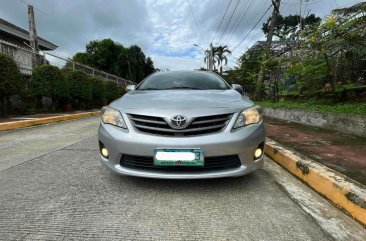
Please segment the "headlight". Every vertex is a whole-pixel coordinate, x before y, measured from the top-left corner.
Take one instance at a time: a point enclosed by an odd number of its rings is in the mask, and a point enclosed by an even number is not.
[[[110,107],[103,107],[102,110],[102,119],[103,123],[108,124],[109,124],[120,127],[126,129],[127,129],[127,127],[120,112],[117,110]]]
[[[247,125],[259,123],[262,119],[261,108],[262,107],[256,106],[249,108],[242,111],[237,120],[234,126],[234,128],[239,128]]]

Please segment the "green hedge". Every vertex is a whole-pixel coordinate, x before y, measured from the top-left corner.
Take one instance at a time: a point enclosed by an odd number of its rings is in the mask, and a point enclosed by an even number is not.
[[[94,101],[100,101],[105,99],[106,97],[106,90],[104,82],[104,80],[99,77],[90,77],[90,81],[92,85],[92,97]]]
[[[8,112],[8,97],[15,94],[23,94],[24,87],[24,83],[21,77],[20,72],[14,60],[7,55],[0,53],[0,93],[1,115],[7,116]]]
[[[24,93],[24,85],[25,81],[22,80],[22,76],[14,60],[7,55],[0,53],[0,101],[3,107],[2,112],[3,114],[7,112],[4,103],[7,103],[6,99],[10,96],[20,94],[26,104],[26,108],[33,113],[38,112],[36,108],[40,107],[41,97],[51,97],[53,101],[53,111],[62,107],[66,109],[66,104],[72,104],[73,108],[98,108],[102,105],[112,101],[120,97],[123,93],[117,85],[115,81],[107,81],[99,77],[90,77],[80,71],[72,71],[49,65],[40,65],[35,68],[32,75],[29,80],[29,90]],[[30,102],[38,104],[33,106]]]
[[[23,83],[21,79],[21,75],[17,66],[13,59],[8,56],[8,55],[1,53],[0,54],[0,96],[3,97],[7,97],[16,94],[20,94],[24,88],[24,87]]]
[[[118,98],[120,97],[120,90],[119,90],[117,85],[115,81],[105,81],[106,97],[107,101],[109,102],[113,101]]]
[[[71,71],[66,74],[66,78],[69,84],[71,98],[76,99],[84,101],[88,101],[92,100],[92,88],[90,79],[87,75],[80,71]]]
[[[47,96],[51,97],[55,102],[61,98],[69,98],[69,86],[67,81],[63,75],[60,69],[54,66],[48,65],[40,65],[35,68],[31,77],[31,87],[30,89],[32,94],[39,97],[42,96]]]

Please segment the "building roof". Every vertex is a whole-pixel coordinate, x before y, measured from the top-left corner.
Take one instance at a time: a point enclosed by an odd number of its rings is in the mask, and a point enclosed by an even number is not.
[[[1,18],[0,19],[0,32],[2,32],[11,37],[16,39],[21,40],[29,44],[29,31],[28,31],[13,24]],[[43,50],[53,50],[57,48],[58,46],[40,37],[38,37],[38,44],[40,49]]]

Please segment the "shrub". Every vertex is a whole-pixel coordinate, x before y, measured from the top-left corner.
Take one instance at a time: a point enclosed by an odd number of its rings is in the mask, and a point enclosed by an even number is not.
[[[106,98],[108,102],[110,102],[120,97],[120,92],[116,82],[114,81],[105,81],[104,84],[105,84],[106,94]]]
[[[2,53],[0,53],[0,95],[2,98],[0,100],[2,104],[2,111],[5,116],[6,112],[5,103],[8,97],[15,94],[20,94],[24,88],[23,82],[21,80],[21,75],[19,70],[14,60],[7,55]]]
[[[70,96],[76,100],[90,101],[92,98],[92,91],[91,82],[87,75],[80,71],[71,71],[66,74],[66,78],[69,84],[70,88]]]
[[[40,65],[35,68],[32,74],[31,79],[31,84],[30,88],[33,95],[40,97],[41,96],[48,96],[52,98],[54,102],[59,102],[63,98],[69,98],[69,86],[67,81],[58,67],[49,65]]]

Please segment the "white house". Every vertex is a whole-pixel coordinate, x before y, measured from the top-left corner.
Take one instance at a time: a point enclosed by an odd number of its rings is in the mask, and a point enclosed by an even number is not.
[[[7,54],[13,58],[18,65],[20,70],[22,74],[26,75],[30,75],[32,72],[32,50],[29,45],[30,45],[29,36],[29,32],[5,20],[0,18],[0,52]],[[39,49],[44,51],[55,50],[58,46],[38,36],[38,41]],[[38,55],[37,62],[41,63],[46,61],[42,55]]]

